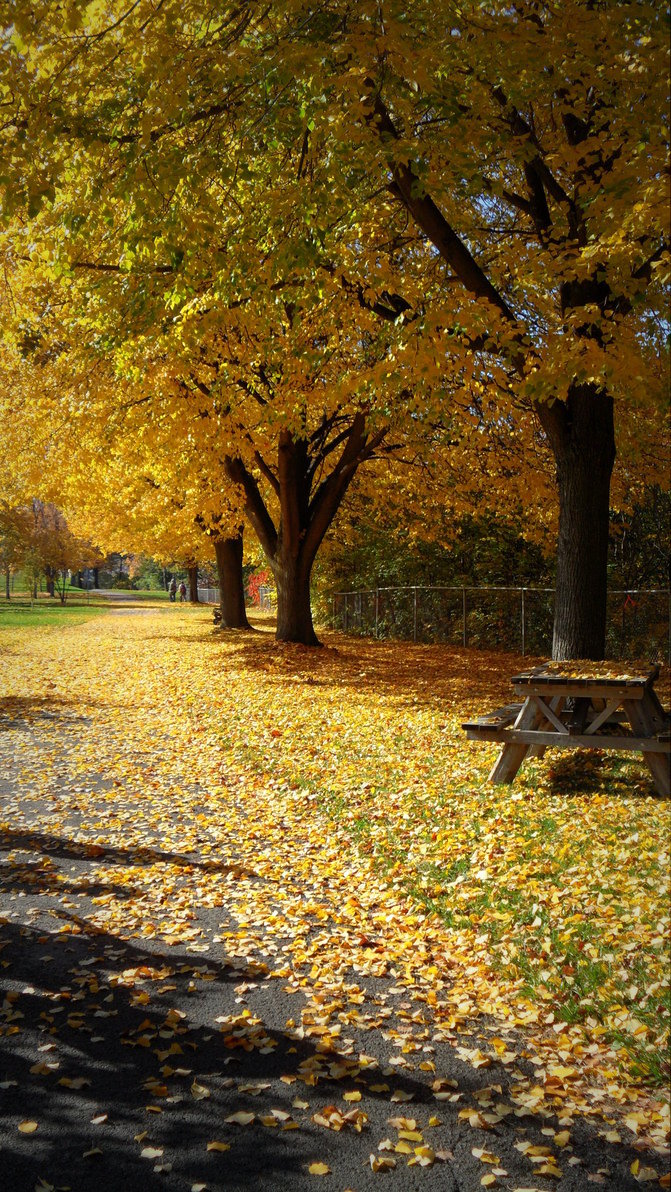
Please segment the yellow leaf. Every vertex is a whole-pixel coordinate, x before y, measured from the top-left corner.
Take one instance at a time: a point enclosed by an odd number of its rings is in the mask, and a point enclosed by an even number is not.
[[[38,1128],[38,1122],[31,1120],[26,1120],[19,1123],[18,1128],[19,1132],[26,1134],[33,1134]]]
[[[310,1174],[320,1176],[328,1174],[331,1170],[329,1166],[322,1162],[313,1162],[308,1169]]]
[[[374,1154],[370,1154],[369,1159],[370,1166],[373,1172],[376,1172],[392,1170],[396,1167],[396,1160],[391,1157],[383,1156],[377,1156]]]
[[[231,1149],[230,1144],[216,1140],[208,1142],[206,1148],[208,1152],[225,1152]]]

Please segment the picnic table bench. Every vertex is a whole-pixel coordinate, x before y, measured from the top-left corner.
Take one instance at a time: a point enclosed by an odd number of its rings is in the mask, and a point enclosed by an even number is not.
[[[570,662],[545,664],[514,676],[511,681],[520,702],[512,703],[463,724],[469,739],[500,742],[503,747],[488,779],[495,783],[512,782],[526,756],[542,756],[548,747],[609,749],[641,752],[660,794],[671,795],[671,716],[662,706],[654,690],[654,684],[659,675],[658,665],[632,672],[615,664]]]

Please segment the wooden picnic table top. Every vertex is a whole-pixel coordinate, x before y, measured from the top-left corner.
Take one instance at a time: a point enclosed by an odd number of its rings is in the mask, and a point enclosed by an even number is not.
[[[587,688],[595,685],[602,687],[645,687],[653,683],[659,677],[660,669],[658,665],[650,665],[644,668],[640,666],[631,669],[614,664],[578,661],[574,662],[547,663],[513,676],[510,682],[516,686],[533,687],[540,683],[544,686],[548,684],[560,687],[569,685]]]

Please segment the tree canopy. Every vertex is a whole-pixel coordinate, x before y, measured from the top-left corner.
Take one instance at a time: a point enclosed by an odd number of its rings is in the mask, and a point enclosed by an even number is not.
[[[48,368],[77,356],[80,378],[105,364],[108,407],[118,405],[117,386],[134,392],[150,443],[164,417],[172,421],[174,441],[207,456],[212,488],[234,488],[280,582],[283,632],[312,640],[307,591],[312,560],[357,468],[389,445],[391,428],[409,440],[446,444],[463,493],[506,494],[506,471],[531,476],[539,454],[551,453],[559,487],[558,589],[554,653],[598,656],[603,649],[608,514],[616,439],[633,457],[637,426],[662,427],[664,288],[668,275],[667,17],[656,4],[573,1],[563,4],[380,2],[222,6],[198,0],[113,2],[5,6],[2,64],[4,250],[20,308],[28,291],[30,314],[16,320],[19,347],[56,319],[61,326]],[[493,469],[500,482],[472,483],[487,441],[497,462],[511,449],[521,467]]]

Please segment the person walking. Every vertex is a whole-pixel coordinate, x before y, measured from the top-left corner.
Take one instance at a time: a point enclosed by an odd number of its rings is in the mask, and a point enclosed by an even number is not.
[[[170,602],[175,602],[177,587],[176,580],[174,576],[173,576],[170,582],[169,589],[169,596]]]
[[[179,591],[180,603],[183,603],[185,600],[187,591],[186,586],[183,580],[179,583]]]

